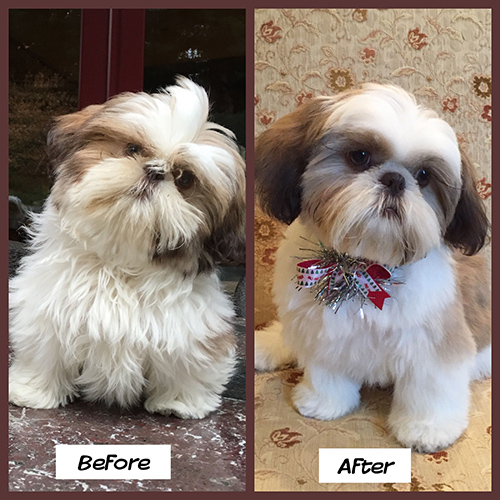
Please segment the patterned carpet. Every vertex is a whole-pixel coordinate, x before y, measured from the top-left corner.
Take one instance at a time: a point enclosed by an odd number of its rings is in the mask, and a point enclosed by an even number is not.
[[[473,382],[471,389],[470,423],[466,433],[452,446],[445,451],[429,454],[412,453],[412,467],[411,484],[319,484],[318,479],[318,448],[394,448],[400,446],[388,431],[386,421],[389,412],[391,397],[391,389],[363,388],[361,407],[349,415],[335,421],[326,422],[302,417],[292,406],[290,396],[291,389],[300,379],[302,373],[294,368],[278,372],[257,374],[255,378],[255,491],[491,491],[491,381]]]

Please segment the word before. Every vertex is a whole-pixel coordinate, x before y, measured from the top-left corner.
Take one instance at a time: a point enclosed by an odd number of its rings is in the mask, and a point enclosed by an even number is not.
[[[356,458],[353,460],[352,467],[348,457],[346,458],[338,470],[337,474],[341,474],[342,472],[346,472],[349,474],[354,474],[357,468],[361,468],[361,473],[364,474],[370,473],[379,474],[386,474],[387,470],[390,466],[395,464],[394,460],[393,462],[370,462],[362,458]]]
[[[131,459],[118,458],[118,455],[113,454],[109,454],[104,458],[98,458],[94,460],[88,455],[81,455],[78,465],[78,471],[84,471],[91,468],[95,470],[106,470],[113,468],[119,470],[132,470],[134,464],[137,464],[137,469],[142,470],[146,470],[150,469],[150,464],[151,460],[146,458],[141,459],[139,458],[129,458]]]

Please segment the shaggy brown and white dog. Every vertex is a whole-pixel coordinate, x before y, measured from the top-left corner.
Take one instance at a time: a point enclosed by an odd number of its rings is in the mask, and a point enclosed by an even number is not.
[[[215,265],[220,258],[241,260],[244,250],[244,213],[245,167],[230,130],[208,121],[209,104],[206,92],[188,79],[180,78],[176,84],[157,94],[122,94],[106,102],[58,119],[48,138],[48,151],[57,178],[42,214],[33,218],[31,252],[10,284],[10,334],[15,356],[10,372],[9,400],[16,405],[47,409],[65,404],[78,395],[127,407],[144,398],[147,411],[201,419],[220,404],[220,396],[233,370],[235,352],[232,330],[233,307],[221,288]]]

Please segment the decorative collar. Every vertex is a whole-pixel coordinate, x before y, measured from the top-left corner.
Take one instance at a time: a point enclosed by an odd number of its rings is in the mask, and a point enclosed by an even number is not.
[[[363,259],[355,258],[347,254],[339,252],[333,249],[328,249],[320,241],[315,249],[303,249],[313,253],[315,258],[303,261],[297,264],[297,289],[308,288],[315,294],[315,300],[331,308],[336,312],[345,301],[360,300],[359,316],[364,317],[363,306],[368,301],[381,311],[385,300],[391,297],[387,290],[392,285],[403,284],[393,278],[394,268]]]

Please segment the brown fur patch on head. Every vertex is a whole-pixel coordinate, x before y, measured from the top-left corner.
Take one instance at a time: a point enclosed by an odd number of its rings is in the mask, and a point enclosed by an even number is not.
[[[302,197],[301,178],[316,146],[325,133],[326,123],[330,115],[331,109],[334,104],[360,91],[353,91],[334,97],[324,97],[312,99],[303,104],[291,113],[281,118],[266,131],[257,138],[255,146],[255,170],[256,192],[259,202],[264,211],[284,222],[289,224],[300,214]]]
[[[81,174],[77,165],[65,163],[77,152],[88,147],[95,147],[102,150],[103,155],[108,154],[113,155],[122,154],[128,144],[139,144],[144,155],[152,153],[148,149],[148,140],[133,123],[127,123],[115,118],[114,109],[126,102],[135,94],[129,93],[123,93],[113,97],[103,104],[89,106],[77,112],[55,118],[47,137],[47,153],[56,178],[62,173],[77,180]],[[61,172],[68,166],[68,172]]]
[[[462,186],[460,198],[453,217],[446,231],[444,238],[447,243],[452,247],[460,249],[466,255],[473,255],[479,251],[485,244],[488,238],[489,224],[484,204],[477,191],[476,182],[475,169],[467,155],[462,150]]]
[[[79,141],[76,139],[77,133],[86,122],[104,107],[101,105],[93,105],[85,108],[83,110],[56,118],[48,134],[47,143],[47,153],[52,166],[56,171],[59,165],[69,156],[74,153]]]
[[[380,134],[372,130],[354,130],[344,129],[333,134],[332,141],[327,143],[325,147],[332,150],[332,153],[340,154],[345,158],[348,165],[356,171],[360,170],[356,166],[351,164],[348,157],[349,153],[360,150],[368,152],[370,156],[370,167],[380,165],[389,160],[394,154],[392,145]]]

